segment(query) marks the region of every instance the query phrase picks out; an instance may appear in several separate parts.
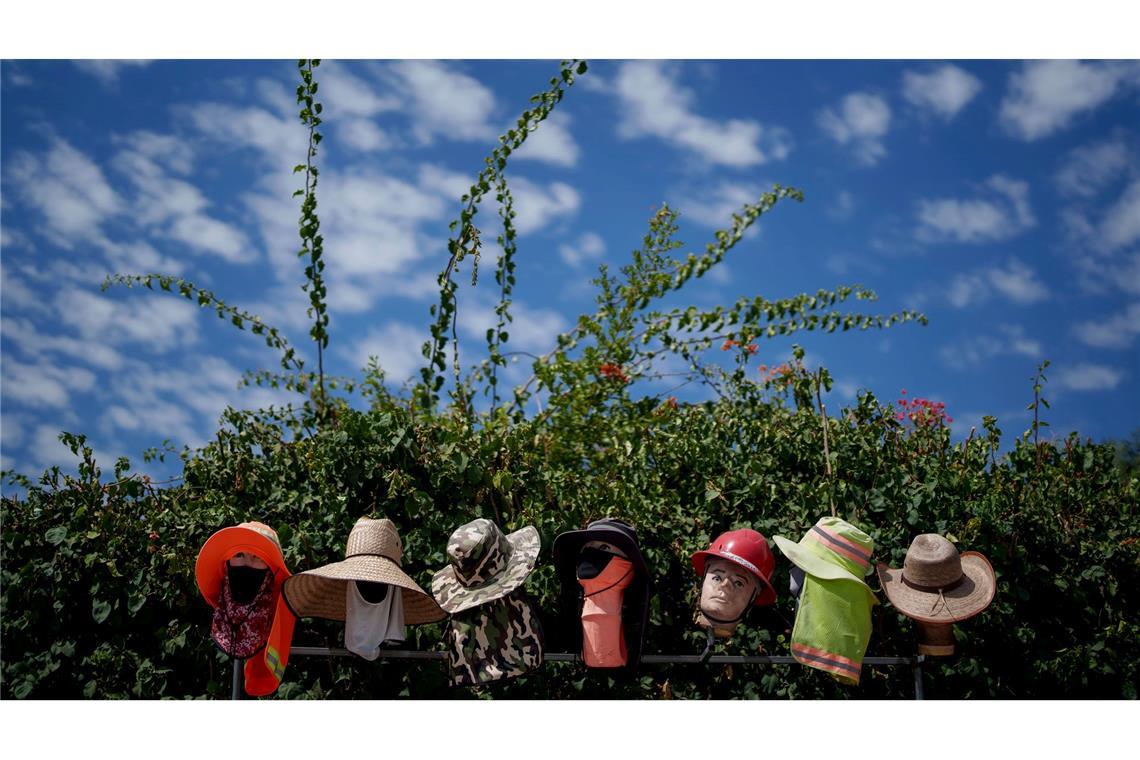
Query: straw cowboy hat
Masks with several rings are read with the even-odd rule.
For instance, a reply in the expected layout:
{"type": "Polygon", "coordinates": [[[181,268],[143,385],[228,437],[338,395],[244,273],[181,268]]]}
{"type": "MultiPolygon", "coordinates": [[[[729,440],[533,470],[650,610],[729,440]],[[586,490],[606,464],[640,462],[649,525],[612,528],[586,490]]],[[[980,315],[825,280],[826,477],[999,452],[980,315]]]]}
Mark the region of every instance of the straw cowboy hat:
{"type": "Polygon", "coordinates": [[[874,593],[862,578],[871,570],[871,559],[873,548],[873,538],[839,517],[822,517],[796,544],[779,535],[773,537],[780,551],[807,574],[823,580],[851,580],[864,588],[873,601],[874,593]]]}
{"type": "Polygon", "coordinates": [[[211,607],[216,607],[227,562],[240,552],[255,555],[267,564],[274,577],[274,591],[279,590],[281,585],[290,575],[285,562],[277,534],[272,528],[262,523],[250,521],[219,530],[210,536],[202,547],[196,559],[195,574],[200,591],[211,607]]]}
{"type": "Polygon", "coordinates": [[[989,605],[995,595],[996,576],[988,560],[980,553],[969,551],[960,553],[948,539],[936,534],[922,534],[915,538],[908,549],[902,569],[891,569],[884,562],[876,565],[881,585],[888,598],[900,613],[917,621],[929,623],[954,623],[977,615],[989,605]]]}
{"type": "Polygon", "coordinates": [[[432,581],[432,592],[442,609],[452,614],[501,598],[522,585],[526,577],[534,568],[541,545],[538,530],[531,525],[505,536],[494,522],[481,518],[461,526],[451,535],[446,550],[451,564],[435,574],[432,581]]]}
{"type": "Polygon", "coordinates": [[[346,601],[347,585],[351,580],[388,584],[402,589],[405,622],[410,625],[438,622],[447,616],[429,595],[401,569],[402,544],[394,523],[388,519],[373,519],[362,517],[356,522],[347,540],[344,560],[293,575],[284,586],[284,597],[291,610],[299,617],[317,617],[335,620],[346,620],[346,601]]]}

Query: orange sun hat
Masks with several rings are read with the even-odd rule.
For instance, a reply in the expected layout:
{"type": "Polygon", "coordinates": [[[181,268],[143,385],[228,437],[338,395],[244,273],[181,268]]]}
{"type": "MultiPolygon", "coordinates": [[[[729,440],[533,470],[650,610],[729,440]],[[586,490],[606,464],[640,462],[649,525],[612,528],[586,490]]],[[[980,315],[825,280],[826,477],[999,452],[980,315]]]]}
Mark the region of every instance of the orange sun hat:
{"type": "Polygon", "coordinates": [[[263,523],[251,521],[222,529],[210,536],[202,547],[196,560],[195,573],[198,586],[204,598],[211,607],[216,607],[228,561],[239,553],[255,555],[265,562],[273,576],[273,593],[276,598],[274,617],[266,646],[244,662],[245,691],[252,696],[265,696],[273,693],[280,685],[289,657],[296,618],[288,608],[281,592],[284,581],[292,575],[287,568],[276,531],[263,523]]]}
{"type": "Polygon", "coordinates": [[[212,607],[216,606],[227,561],[239,553],[254,554],[267,564],[274,577],[275,592],[291,574],[287,568],[276,531],[263,523],[250,521],[219,530],[209,537],[198,554],[195,571],[198,586],[204,598],[212,607]]]}

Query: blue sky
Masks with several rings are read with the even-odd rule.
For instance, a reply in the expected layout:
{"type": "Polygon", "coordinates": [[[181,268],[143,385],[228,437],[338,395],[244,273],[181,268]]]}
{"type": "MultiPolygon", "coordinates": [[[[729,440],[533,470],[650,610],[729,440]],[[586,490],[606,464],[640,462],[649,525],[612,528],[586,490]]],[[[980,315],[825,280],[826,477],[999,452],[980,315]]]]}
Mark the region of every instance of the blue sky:
{"type": "MultiPolygon", "coordinates": [[[[806,203],[782,205],[680,300],[702,306],[758,295],[775,298],[856,282],[879,292],[875,312],[921,309],[931,322],[857,334],[799,334],[810,364],[827,366],[837,381],[829,407],[851,402],[860,387],[892,400],[901,392],[945,402],[959,438],[991,413],[1009,436],[1026,429],[1034,367],[1048,358],[1051,433],[1125,438],[1140,421],[1140,66],[1133,62],[1067,61],[595,61],[508,168],[519,214],[518,279],[510,349],[543,353],[592,301],[591,280],[599,263],[620,266],[639,243],[652,208],[665,200],[681,211],[681,240],[699,252],[735,210],[777,182],[802,188],[806,203]]],[[[1,465],[31,475],[74,459],[55,438],[60,430],[86,433],[104,464],[163,442],[196,447],[212,436],[225,404],[251,408],[286,400],[281,394],[236,386],[243,370],[276,367],[276,356],[256,339],[173,295],[99,287],[107,273],[163,272],[182,276],[276,325],[309,354],[292,166],[303,159],[306,133],[296,117],[294,61],[79,62],[16,60],[2,66],[1,465]]],[[[446,262],[447,225],[488,150],[557,69],[557,61],[325,61],[317,73],[324,110],[320,197],[331,319],[326,371],[356,377],[370,355],[378,355],[394,386],[418,371],[438,272],[446,262]]],[[[490,267],[477,288],[459,291],[464,361],[478,362],[495,297],[490,267]]],[[[787,359],[791,340],[763,342],[756,363],[787,359]]],[[[703,398],[700,387],[677,391],[683,401],[703,398]]],[[[526,379],[527,366],[518,363],[507,379],[526,379]]]]}

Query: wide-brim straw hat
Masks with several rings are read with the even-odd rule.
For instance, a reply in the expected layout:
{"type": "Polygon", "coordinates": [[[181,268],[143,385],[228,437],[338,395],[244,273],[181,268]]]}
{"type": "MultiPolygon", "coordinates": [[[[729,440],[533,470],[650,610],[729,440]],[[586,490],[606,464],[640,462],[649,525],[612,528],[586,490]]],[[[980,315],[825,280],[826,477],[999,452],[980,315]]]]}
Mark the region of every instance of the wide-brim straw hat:
{"type": "Polygon", "coordinates": [[[521,586],[534,567],[541,547],[541,540],[536,528],[529,525],[506,536],[492,520],[480,518],[457,528],[450,537],[447,548],[450,564],[436,573],[432,581],[432,592],[441,607],[452,614],[501,598],[521,586]]]}
{"type": "Polygon", "coordinates": [[[277,534],[272,528],[260,522],[251,521],[219,530],[209,537],[200,550],[195,563],[195,575],[200,591],[205,599],[212,607],[216,607],[227,562],[238,553],[252,554],[264,561],[274,576],[274,589],[277,590],[290,575],[285,562],[277,534]]]}
{"type": "Polygon", "coordinates": [[[960,553],[948,539],[936,534],[924,534],[915,538],[908,549],[903,568],[894,569],[881,562],[877,567],[880,583],[889,600],[900,613],[915,620],[931,623],[951,623],[961,621],[977,615],[991,603],[996,591],[996,576],[987,558],[978,552],[968,551],[960,553]]]}
{"type": "Polygon", "coordinates": [[[405,624],[413,625],[436,622],[445,618],[446,614],[439,606],[401,567],[402,545],[394,523],[388,519],[359,518],[348,538],[344,560],[299,573],[291,577],[284,587],[284,599],[297,617],[314,617],[343,621],[347,614],[346,596],[348,582],[357,581],[382,583],[402,589],[405,624]]]}
{"type": "Polygon", "coordinates": [[[871,559],[873,548],[873,539],[866,533],[839,517],[822,517],[796,544],[783,536],[775,535],[773,539],[783,554],[806,573],[822,580],[847,580],[860,584],[874,601],[874,593],[864,580],[864,576],[872,570],[871,559]]]}

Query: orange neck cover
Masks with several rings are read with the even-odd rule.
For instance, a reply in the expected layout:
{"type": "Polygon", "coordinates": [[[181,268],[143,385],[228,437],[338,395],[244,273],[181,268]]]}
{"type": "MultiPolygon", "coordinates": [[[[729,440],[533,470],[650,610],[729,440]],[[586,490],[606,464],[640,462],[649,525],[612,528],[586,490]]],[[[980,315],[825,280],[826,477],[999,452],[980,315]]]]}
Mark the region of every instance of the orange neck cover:
{"type": "Polygon", "coordinates": [[[632,564],[629,560],[614,556],[596,578],[578,580],[584,591],[585,596],[582,609],[583,644],[582,655],[587,667],[605,668],[620,667],[626,665],[628,657],[621,617],[622,602],[624,591],[633,581],[632,564]]]}

